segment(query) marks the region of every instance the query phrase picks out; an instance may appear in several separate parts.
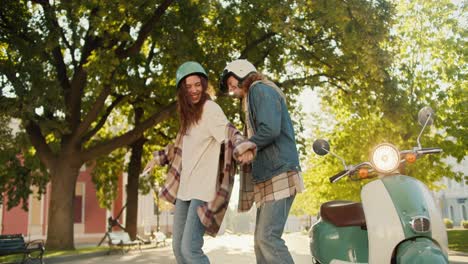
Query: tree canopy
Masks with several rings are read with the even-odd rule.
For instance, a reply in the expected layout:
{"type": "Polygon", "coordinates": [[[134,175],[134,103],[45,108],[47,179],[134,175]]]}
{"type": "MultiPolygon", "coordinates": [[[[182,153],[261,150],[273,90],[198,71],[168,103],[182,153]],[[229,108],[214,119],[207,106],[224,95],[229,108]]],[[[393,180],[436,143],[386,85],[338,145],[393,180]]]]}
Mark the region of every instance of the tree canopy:
{"type": "MultiPolygon", "coordinates": [[[[468,134],[466,130],[468,119],[466,115],[468,103],[467,94],[466,39],[466,6],[455,4],[451,1],[395,1],[395,14],[391,34],[387,40],[381,44],[388,55],[385,59],[391,62],[382,73],[383,78],[374,82],[347,84],[343,90],[325,86],[321,89],[322,107],[325,116],[317,116],[312,138],[327,138],[331,143],[332,151],[344,158],[348,164],[356,164],[363,161],[368,161],[370,152],[375,145],[384,142],[394,143],[399,149],[411,149],[417,145],[416,140],[421,128],[417,121],[418,110],[425,106],[431,106],[436,112],[435,124],[422,135],[421,144],[426,147],[439,147],[443,149],[443,154],[426,156],[415,163],[405,167],[405,174],[413,176],[421,180],[433,189],[444,188],[438,182],[443,177],[453,178],[459,181],[466,179],[466,172],[456,172],[452,170],[452,165],[447,163],[447,157],[454,157],[459,163],[467,154],[468,134]],[[334,119],[333,126],[324,126],[329,119],[334,119]]],[[[321,203],[329,200],[340,199],[360,200],[359,193],[360,189],[367,181],[354,182],[343,180],[332,185],[327,178],[343,169],[341,161],[330,155],[322,157],[310,152],[305,179],[308,191],[298,199],[293,210],[297,213],[315,214],[321,203]]]]}
{"type": "MultiPolygon", "coordinates": [[[[117,168],[125,155],[123,148],[130,147],[140,140],[148,140],[156,149],[174,138],[178,123],[173,119],[175,107],[175,71],[178,65],[188,60],[196,60],[207,68],[212,86],[217,87],[217,77],[228,61],[238,58],[247,58],[280,85],[290,99],[289,104],[293,112],[298,112],[296,97],[304,88],[325,87],[330,88],[330,96],[337,96],[336,102],[350,102],[351,98],[359,94],[364,98],[387,79],[385,71],[390,61],[381,44],[389,35],[392,7],[387,1],[290,0],[286,1],[185,1],[163,0],[102,1],[92,0],[70,1],[20,0],[4,2],[0,8],[0,80],[1,84],[0,111],[7,124],[12,117],[20,120],[22,140],[1,150],[2,160],[11,160],[16,152],[35,161],[27,164],[23,178],[32,177],[33,170],[38,178],[16,187],[23,190],[20,197],[12,197],[6,186],[15,180],[13,172],[2,174],[2,199],[8,194],[11,201],[27,201],[27,196],[31,191],[30,184],[44,188],[44,182],[51,181],[51,196],[48,225],[47,244],[50,249],[73,248],[73,198],[77,176],[81,165],[98,160],[98,185],[112,178],[115,170],[105,165],[105,159],[114,160],[113,166],[117,168]]],[[[239,120],[238,103],[219,94],[217,99],[231,120],[239,120]]],[[[19,166],[5,165],[5,169],[11,171],[24,170],[19,166]]],[[[145,146],[144,158],[148,157],[151,148],[145,146]]]]}

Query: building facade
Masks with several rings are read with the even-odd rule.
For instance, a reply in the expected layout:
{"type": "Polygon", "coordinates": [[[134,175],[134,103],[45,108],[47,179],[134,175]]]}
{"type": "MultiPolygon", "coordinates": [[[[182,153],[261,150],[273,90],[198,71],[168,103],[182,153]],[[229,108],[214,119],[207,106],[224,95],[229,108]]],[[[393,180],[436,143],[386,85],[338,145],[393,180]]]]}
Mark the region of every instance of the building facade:
{"type": "Polygon", "coordinates": [[[466,158],[460,163],[456,163],[455,159],[450,158],[446,161],[452,165],[454,171],[462,172],[465,178],[465,179],[460,182],[458,182],[452,179],[444,178],[440,183],[447,187],[437,192],[435,192],[435,196],[439,203],[443,217],[449,219],[453,221],[454,226],[460,226],[462,220],[468,220],[468,186],[466,182],[467,181],[468,167],[468,162],[466,158]]]}
{"type": "MultiPolygon", "coordinates": [[[[121,225],[125,226],[125,208],[121,210],[125,206],[126,196],[124,191],[128,176],[124,173],[119,177],[117,198],[113,202],[111,210],[101,208],[97,199],[95,186],[92,181],[91,168],[87,168],[83,166],[80,172],[75,189],[74,214],[75,214],[74,225],[74,233],[75,241],[94,241],[104,236],[108,228],[108,217],[116,218],[122,210],[122,215],[118,219],[121,225]]],[[[7,199],[0,206],[0,234],[21,234],[29,239],[46,239],[47,232],[49,196],[50,184],[47,187],[47,192],[38,200],[35,195],[30,195],[28,203],[28,211],[24,211],[21,204],[7,211],[7,199]]],[[[137,228],[140,235],[149,235],[151,231],[157,230],[157,225],[158,219],[154,199],[154,192],[143,195],[139,195],[138,220],[137,228]]],[[[172,229],[172,212],[170,209],[161,213],[159,217],[160,230],[167,233],[171,233],[172,229]]]]}

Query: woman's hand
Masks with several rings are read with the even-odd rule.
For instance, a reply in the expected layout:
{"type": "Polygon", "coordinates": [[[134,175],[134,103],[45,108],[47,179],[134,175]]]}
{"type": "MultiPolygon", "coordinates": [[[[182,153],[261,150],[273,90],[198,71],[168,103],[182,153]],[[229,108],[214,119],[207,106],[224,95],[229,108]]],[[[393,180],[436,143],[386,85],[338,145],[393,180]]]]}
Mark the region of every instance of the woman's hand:
{"type": "Polygon", "coordinates": [[[249,150],[247,152],[246,150],[243,154],[239,155],[237,160],[242,164],[248,164],[252,162],[254,158],[254,154],[253,151],[249,150]]]}
{"type": "Polygon", "coordinates": [[[173,160],[175,156],[175,148],[173,144],[168,144],[163,151],[156,151],[152,154],[154,155],[152,159],[148,162],[140,175],[141,176],[143,176],[147,174],[152,170],[154,166],[159,165],[157,166],[162,166],[170,164],[173,160]]]}
{"type": "Polygon", "coordinates": [[[153,159],[149,161],[145,167],[140,175],[140,176],[144,176],[150,172],[156,164],[156,159],[153,158],[153,159]]]}

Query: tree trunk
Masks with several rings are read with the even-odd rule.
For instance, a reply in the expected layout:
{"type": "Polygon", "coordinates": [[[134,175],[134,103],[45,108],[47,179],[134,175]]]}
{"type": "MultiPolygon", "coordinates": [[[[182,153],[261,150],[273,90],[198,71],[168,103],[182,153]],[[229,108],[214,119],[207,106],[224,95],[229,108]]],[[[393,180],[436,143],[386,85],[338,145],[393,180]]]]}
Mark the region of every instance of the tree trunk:
{"type": "Polygon", "coordinates": [[[51,173],[51,187],[49,207],[48,218],[47,235],[46,248],[49,250],[69,250],[74,249],[74,201],[76,181],[79,174],[80,165],[76,164],[78,162],[74,160],[73,155],[67,156],[64,157],[57,162],[51,173]]]}
{"type": "Polygon", "coordinates": [[[129,234],[132,239],[135,239],[137,234],[137,227],[138,205],[139,176],[141,169],[141,159],[145,140],[142,136],[141,138],[131,145],[131,156],[129,164],[128,176],[127,195],[126,227],[126,230],[129,234]]]}
{"type": "MultiPolygon", "coordinates": [[[[126,224],[126,230],[129,234],[132,239],[136,239],[137,232],[138,202],[139,177],[141,170],[141,159],[143,151],[143,146],[146,140],[142,134],[137,140],[130,145],[131,149],[131,154],[128,171],[128,184],[126,189],[127,191],[127,201],[126,224]]],[[[135,107],[135,114],[134,119],[135,125],[139,125],[144,114],[144,110],[140,107],[135,107]]]]}

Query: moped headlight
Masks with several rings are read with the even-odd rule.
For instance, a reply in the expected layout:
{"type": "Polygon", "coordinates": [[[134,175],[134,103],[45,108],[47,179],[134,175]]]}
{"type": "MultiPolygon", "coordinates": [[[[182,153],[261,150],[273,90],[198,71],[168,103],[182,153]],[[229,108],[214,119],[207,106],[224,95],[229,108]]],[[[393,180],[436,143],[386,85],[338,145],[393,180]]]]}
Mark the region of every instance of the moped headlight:
{"type": "Polygon", "coordinates": [[[397,148],[391,144],[384,143],[377,146],[373,151],[371,157],[371,161],[373,165],[376,170],[382,173],[389,173],[397,169],[399,165],[400,161],[400,156],[399,152],[397,148]]]}

